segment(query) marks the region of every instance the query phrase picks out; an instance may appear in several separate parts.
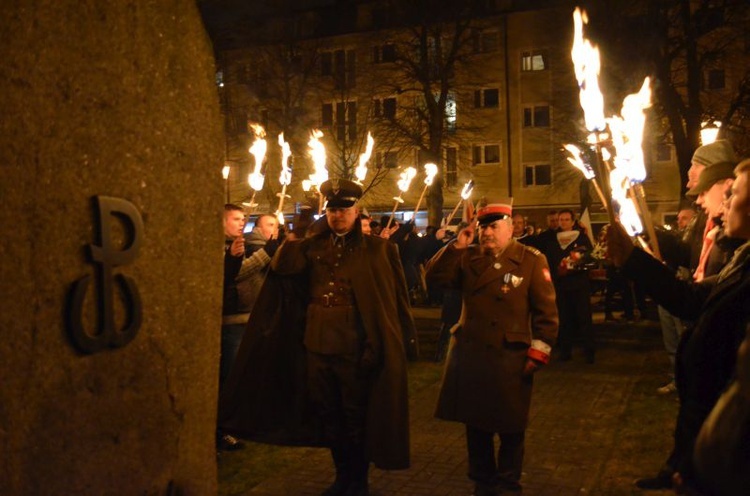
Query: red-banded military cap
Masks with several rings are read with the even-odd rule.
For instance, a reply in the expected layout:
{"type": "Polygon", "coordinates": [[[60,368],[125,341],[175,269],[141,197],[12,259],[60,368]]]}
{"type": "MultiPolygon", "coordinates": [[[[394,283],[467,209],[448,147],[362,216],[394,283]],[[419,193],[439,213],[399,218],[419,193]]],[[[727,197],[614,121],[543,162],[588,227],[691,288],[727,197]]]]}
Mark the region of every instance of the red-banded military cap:
{"type": "Polygon", "coordinates": [[[507,197],[488,200],[486,198],[477,210],[477,218],[480,225],[485,225],[500,219],[508,218],[512,216],[512,198],[507,198],[507,197]]]}

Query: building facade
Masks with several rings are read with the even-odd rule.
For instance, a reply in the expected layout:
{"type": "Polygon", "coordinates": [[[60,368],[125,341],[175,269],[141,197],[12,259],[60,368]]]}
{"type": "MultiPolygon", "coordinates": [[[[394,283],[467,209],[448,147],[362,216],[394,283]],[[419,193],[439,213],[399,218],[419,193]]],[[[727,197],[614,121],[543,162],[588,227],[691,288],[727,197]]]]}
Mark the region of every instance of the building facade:
{"type": "MultiPolygon", "coordinates": [[[[473,198],[513,196],[514,207],[541,225],[548,209],[579,208],[582,175],[568,163],[562,144],[586,139],[570,53],[573,35],[572,9],[567,3],[539,6],[532,2],[493,1],[472,5],[471,15],[457,11],[455,19],[444,18],[440,26],[413,26],[384,7],[384,2],[364,1],[321,6],[263,19],[254,35],[263,41],[224,51],[219,55],[221,96],[226,118],[228,163],[232,166],[228,183],[230,199],[239,203],[253,196],[246,179],[255,164],[246,150],[255,138],[248,130],[247,122],[261,123],[268,133],[269,151],[265,167],[266,187],[255,195],[258,211],[276,210],[280,157],[275,137],[283,130],[293,152],[292,184],[288,188],[287,214],[312,195],[301,187],[312,171],[307,142],[312,129],[323,130],[329,176],[353,177],[369,131],[375,139],[374,152],[368,164],[363,205],[371,212],[391,212],[395,197],[403,197],[396,218],[409,220],[423,188],[422,165],[430,160],[440,166],[443,184],[443,211],[449,213],[460,201],[465,182],[474,180],[473,198]],[[396,181],[407,166],[420,170],[408,191],[400,194],[396,181]],[[442,118],[436,123],[434,105],[442,118]]],[[[646,139],[645,156],[649,177],[644,184],[652,214],[658,222],[677,209],[680,197],[680,182],[675,157],[668,146],[646,139]]],[[[595,196],[594,217],[604,218],[595,196]]],[[[426,224],[424,201],[417,224],[426,224]]]]}

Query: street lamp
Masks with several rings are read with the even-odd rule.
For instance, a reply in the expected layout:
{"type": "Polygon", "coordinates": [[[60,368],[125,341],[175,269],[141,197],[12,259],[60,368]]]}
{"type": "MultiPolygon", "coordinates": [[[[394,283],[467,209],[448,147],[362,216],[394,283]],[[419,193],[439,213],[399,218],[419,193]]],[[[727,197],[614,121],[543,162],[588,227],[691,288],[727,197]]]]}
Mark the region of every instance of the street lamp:
{"type": "Polygon", "coordinates": [[[717,121],[712,122],[704,122],[702,127],[700,131],[701,140],[701,144],[704,145],[710,144],[716,141],[721,126],[721,122],[717,121]]]}

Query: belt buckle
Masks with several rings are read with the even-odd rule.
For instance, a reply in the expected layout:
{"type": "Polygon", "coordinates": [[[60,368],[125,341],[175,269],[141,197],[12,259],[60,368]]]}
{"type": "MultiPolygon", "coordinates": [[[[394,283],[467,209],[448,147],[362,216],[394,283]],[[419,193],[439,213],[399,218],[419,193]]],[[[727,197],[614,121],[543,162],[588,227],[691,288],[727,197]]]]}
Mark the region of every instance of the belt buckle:
{"type": "Polygon", "coordinates": [[[330,307],[330,295],[326,293],[323,297],[325,299],[324,304],[325,307],[330,307]]]}

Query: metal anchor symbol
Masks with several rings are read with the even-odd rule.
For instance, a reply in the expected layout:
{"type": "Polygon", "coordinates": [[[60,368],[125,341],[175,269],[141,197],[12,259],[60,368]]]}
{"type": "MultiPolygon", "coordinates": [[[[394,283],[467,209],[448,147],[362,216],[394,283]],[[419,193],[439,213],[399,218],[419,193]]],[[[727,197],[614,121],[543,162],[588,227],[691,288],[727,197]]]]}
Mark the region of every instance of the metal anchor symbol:
{"type": "Polygon", "coordinates": [[[90,257],[93,263],[98,265],[98,304],[97,333],[89,334],[83,327],[83,305],[92,275],[84,275],[72,285],[68,321],[69,332],[74,345],[85,353],[94,353],[109,348],[116,348],[124,346],[136,336],[142,324],[142,307],[139,292],[134,280],[128,276],[112,273],[115,267],[130,264],[138,257],[143,229],[143,220],[135,205],[124,199],[97,195],[94,199],[98,220],[100,246],[93,244],[88,245],[90,257]],[[130,228],[130,243],[120,250],[114,248],[112,238],[112,224],[114,215],[127,220],[130,228]],[[115,296],[115,279],[124,298],[127,320],[123,329],[117,330],[115,326],[114,300],[115,296]]]}

